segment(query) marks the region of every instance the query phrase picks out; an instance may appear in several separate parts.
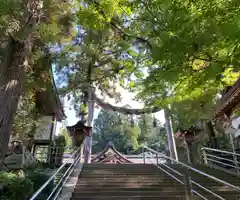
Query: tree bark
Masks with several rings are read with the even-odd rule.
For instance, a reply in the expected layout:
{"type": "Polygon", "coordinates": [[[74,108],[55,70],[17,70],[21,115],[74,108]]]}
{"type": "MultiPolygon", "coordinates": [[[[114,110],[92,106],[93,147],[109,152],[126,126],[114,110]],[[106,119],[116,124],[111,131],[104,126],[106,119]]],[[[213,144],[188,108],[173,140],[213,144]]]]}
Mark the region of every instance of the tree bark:
{"type": "Polygon", "coordinates": [[[211,121],[207,121],[209,122],[206,122],[205,126],[206,130],[207,133],[211,142],[212,146],[211,148],[218,148],[218,146],[216,136],[214,131],[213,126],[211,121]]]}
{"type": "Polygon", "coordinates": [[[40,19],[43,4],[43,0],[28,0],[25,5],[26,7],[26,19],[18,33],[20,39],[16,40],[11,36],[9,36],[8,44],[6,49],[6,53],[1,63],[0,70],[0,168],[4,162],[5,155],[7,151],[9,141],[12,130],[14,116],[16,112],[22,89],[25,73],[25,68],[27,65],[27,57],[32,49],[32,43],[31,39],[32,34],[35,30],[35,28],[40,19]]]}
{"type": "Polygon", "coordinates": [[[22,89],[22,84],[24,77],[24,65],[26,61],[26,44],[10,39],[7,49],[6,56],[1,64],[0,73],[0,166],[3,164],[5,155],[7,150],[12,128],[14,116],[16,112],[21,93],[22,89]]]}

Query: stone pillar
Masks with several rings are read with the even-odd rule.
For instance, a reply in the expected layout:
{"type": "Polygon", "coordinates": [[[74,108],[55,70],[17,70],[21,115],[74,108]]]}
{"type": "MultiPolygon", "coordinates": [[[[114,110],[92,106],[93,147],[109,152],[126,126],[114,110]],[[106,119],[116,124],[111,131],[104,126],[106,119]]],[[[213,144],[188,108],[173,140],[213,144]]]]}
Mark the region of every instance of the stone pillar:
{"type": "Polygon", "coordinates": [[[166,122],[166,129],[168,141],[168,148],[170,155],[171,158],[178,160],[178,157],[176,147],[174,135],[172,125],[171,118],[169,114],[169,110],[168,109],[164,109],[165,118],[166,122]]]}
{"type": "MultiPolygon", "coordinates": [[[[92,127],[94,112],[94,98],[95,88],[90,86],[88,89],[88,111],[87,126],[92,127]]],[[[85,134],[84,147],[84,162],[86,163],[90,163],[91,161],[92,143],[92,129],[89,129],[86,135],[85,134]]]]}

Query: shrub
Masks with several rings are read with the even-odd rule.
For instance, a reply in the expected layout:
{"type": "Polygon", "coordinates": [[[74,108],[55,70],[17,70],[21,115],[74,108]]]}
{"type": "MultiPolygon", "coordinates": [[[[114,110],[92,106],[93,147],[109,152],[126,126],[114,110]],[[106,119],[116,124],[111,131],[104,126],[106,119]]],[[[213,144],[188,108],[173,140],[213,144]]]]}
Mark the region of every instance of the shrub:
{"type": "MultiPolygon", "coordinates": [[[[0,199],[3,200],[26,200],[33,195],[33,193],[39,189],[50,177],[51,176],[43,173],[45,172],[41,172],[30,170],[28,170],[25,174],[25,176],[10,172],[0,172],[0,199]]],[[[50,194],[54,187],[54,181],[52,181],[39,196],[36,200],[44,200],[48,199],[46,197],[50,194]]]]}
{"type": "Polygon", "coordinates": [[[0,172],[0,184],[2,189],[1,194],[1,199],[4,200],[24,200],[28,198],[33,192],[33,183],[27,178],[26,177],[17,175],[18,174],[4,172],[0,172]]]}
{"type": "MultiPolygon", "coordinates": [[[[43,173],[45,172],[29,171],[27,173],[27,178],[32,181],[33,185],[33,188],[34,192],[38,190],[50,177],[50,175],[46,174],[43,173]]],[[[43,191],[37,199],[39,200],[43,200],[48,199],[45,197],[50,194],[53,189],[55,185],[54,186],[54,181],[53,181],[48,184],[48,185],[43,191]]]]}
{"type": "Polygon", "coordinates": [[[55,146],[58,147],[65,147],[66,145],[66,140],[64,136],[62,135],[58,135],[60,136],[56,137],[55,142],[55,146]]]}

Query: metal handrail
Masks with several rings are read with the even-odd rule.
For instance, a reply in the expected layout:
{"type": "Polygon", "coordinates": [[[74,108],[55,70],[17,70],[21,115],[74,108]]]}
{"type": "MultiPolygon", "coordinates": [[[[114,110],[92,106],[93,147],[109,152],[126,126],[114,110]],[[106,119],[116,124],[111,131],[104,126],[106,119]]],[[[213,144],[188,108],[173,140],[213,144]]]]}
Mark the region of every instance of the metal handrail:
{"type": "Polygon", "coordinates": [[[240,169],[240,168],[233,165],[229,164],[216,160],[208,158],[207,157],[207,161],[211,161],[212,163],[216,163],[230,167],[237,169],[240,169]]]}
{"type": "MultiPolygon", "coordinates": [[[[222,184],[236,191],[240,191],[240,187],[234,185],[225,181],[215,177],[211,175],[201,171],[186,164],[176,160],[167,156],[148,147],[144,146],[143,148],[143,152],[145,152],[145,149],[153,153],[158,157],[160,156],[166,159],[166,160],[170,160],[173,163],[179,164],[181,166],[187,171],[185,172],[192,171],[203,176],[208,178],[214,181],[222,184]]],[[[197,192],[197,191],[192,189],[191,186],[191,184],[193,184],[197,186],[216,197],[219,199],[224,200],[224,198],[217,194],[206,188],[200,184],[192,180],[188,173],[184,174],[177,172],[179,173],[175,173],[179,175],[181,174],[187,178],[187,183],[186,180],[183,182],[179,179],[173,175],[171,173],[171,178],[172,177],[179,182],[185,185],[187,186],[185,187],[190,187],[188,190],[190,190],[190,193],[194,193],[200,197],[204,199],[207,199],[202,195],[197,192]]],[[[164,169],[160,166],[163,164],[159,165],[155,165],[161,169],[164,169]]],[[[144,157],[144,164],[145,162],[145,155],[144,157]]],[[[173,172],[177,170],[172,169],[173,172]]],[[[167,172],[168,175],[170,175],[170,173],[167,172]]],[[[186,193],[186,198],[188,199],[187,195],[186,193]]],[[[166,170],[162,170],[165,171],[166,173],[166,170]]]]}
{"type": "MultiPolygon", "coordinates": [[[[53,158],[58,158],[59,154],[58,150],[60,149],[64,151],[64,154],[67,153],[71,154],[77,149],[69,146],[70,147],[61,147],[55,146],[51,147],[45,146],[40,146],[34,150],[36,151],[34,152],[32,152],[35,156],[38,161],[43,162],[48,162],[49,157],[49,153],[48,151],[54,152],[52,151],[55,150],[56,150],[57,153],[56,154],[52,154],[53,156],[53,158]],[[67,151],[69,152],[66,152],[67,151]]],[[[65,159],[65,157],[62,158],[65,159]]]]}
{"type": "Polygon", "coordinates": [[[202,156],[203,154],[203,159],[205,164],[208,165],[208,164],[210,160],[211,164],[220,164],[223,166],[234,168],[236,171],[238,176],[240,173],[240,168],[239,166],[240,162],[237,160],[240,159],[240,154],[233,152],[228,151],[219,149],[215,149],[206,147],[202,147],[204,148],[201,148],[202,156]],[[215,152],[223,154],[232,156],[233,159],[229,159],[219,156],[213,154],[213,152],[215,152]],[[230,164],[223,161],[227,161],[231,163],[233,164],[230,164]]]}
{"type": "MultiPolygon", "coordinates": [[[[230,162],[234,163],[234,160],[229,159],[217,156],[211,154],[207,154],[206,152],[206,155],[210,157],[219,159],[230,162]]],[[[238,163],[239,163],[239,162],[238,161],[238,163]]]]}
{"type": "Polygon", "coordinates": [[[229,154],[233,155],[240,156],[240,154],[227,151],[226,150],[216,149],[206,147],[202,147],[204,148],[201,148],[201,150],[206,150],[213,151],[221,153],[229,154]]]}
{"type": "Polygon", "coordinates": [[[35,192],[29,200],[35,200],[44,190],[51,182],[51,181],[55,179],[61,170],[68,164],[70,160],[74,158],[74,162],[69,166],[64,174],[65,175],[62,175],[60,180],[56,186],[54,188],[51,193],[47,198],[47,200],[51,199],[53,196],[55,200],[59,194],[60,193],[62,188],[59,188],[59,186],[64,184],[77,164],[81,158],[81,149],[79,148],[67,159],[59,168],[42,186],[35,192]],[[55,193],[55,196],[54,195],[55,193]]]}

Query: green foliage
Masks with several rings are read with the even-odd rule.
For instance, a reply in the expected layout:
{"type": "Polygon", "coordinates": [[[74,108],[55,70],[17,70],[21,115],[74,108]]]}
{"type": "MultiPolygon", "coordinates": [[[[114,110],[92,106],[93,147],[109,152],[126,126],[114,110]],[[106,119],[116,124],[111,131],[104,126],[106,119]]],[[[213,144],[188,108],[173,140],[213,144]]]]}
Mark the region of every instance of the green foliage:
{"type": "Polygon", "coordinates": [[[123,125],[121,119],[121,118],[118,114],[111,111],[107,111],[101,110],[99,114],[97,119],[94,121],[93,134],[93,152],[101,152],[106,146],[108,142],[113,142],[117,150],[121,151],[119,152],[123,152],[127,149],[126,148],[127,141],[131,139],[124,134],[123,125]]]}
{"type": "Polygon", "coordinates": [[[64,135],[60,135],[56,137],[54,142],[56,147],[65,147],[66,145],[66,140],[64,135]]]}
{"type": "Polygon", "coordinates": [[[214,99],[217,93],[221,90],[228,84],[233,84],[237,77],[239,77],[239,64],[237,64],[239,59],[239,46],[235,42],[239,40],[236,35],[240,30],[239,28],[234,28],[238,22],[239,4],[237,1],[190,1],[155,1],[150,4],[147,2],[137,1],[136,4],[142,2],[141,8],[138,14],[149,21],[131,21],[133,31],[137,31],[141,27],[145,26],[143,35],[149,38],[152,45],[150,56],[150,65],[148,69],[149,76],[141,81],[141,90],[138,96],[146,101],[147,105],[164,106],[171,103],[175,113],[182,113],[182,120],[196,121],[211,118],[213,114],[212,110],[214,107],[214,99]],[[212,105],[209,111],[209,104],[212,105]]]}
{"type": "Polygon", "coordinates": [[[33,192],[33,183],[28,179],[24,177],[18,176],[17,174],[4,172],[0,172],[0,184],[2,187],[1,196],[2,194],[1,199],[6,200],[18,200],[27,199],[33,192]]]}
{"type": "MultiPolygon", "coordinates": [[[[45,174],[42,172],[40,172],[32,170],[27,170],[24,175],[20,175],[16,173],[6,172],[0,172],[0,185],[3,189],[0,189],[0,194],[1,200],[20,200],[27,199],[45,183],[50,177],[50,176],[45,174]]],[[[37,199],[40,200],[45,200],[47,197],[52,191],[55,185],[53,180],[40,195],[37,199]]]]}
{"type": "Polygon", "coordinates": [[[144,114],[144,115],[139,116],[138,121],[138,126],[140,127],[141,131],[141,133],[138,139],[140,145],[145,145],[158,151],[162,151],[165,149],[166,141],[166,131],[164,127],[159,121],[155,119],[156,121],[156,126],[155,128],[153,122],[153,118],[152,116],[148,114],[144,114]]]}
{"type": "Polygon", "coordinates": [[[165,147],[165,140],[166,134],[163,127],[159,127],[153,128],[153,118],[148,115],[141,116],[136,120],[136,124],[132,125],[130,123],[126,116],[120,115],[112,111],[107,111],[101,110],[97,118],[94,123],[93,134],[93,152],[99,152],[104,149],[108,142],[113,142],[117,150],[123,153],[128,154],[134,153],[134,151],[143,145],[146,145],[157,150],[163,150],[165,147]],[[147,118],[146,125],[143,121],[147,118]]]}
{"type": "Polygon", "coordinates": [[[15,117],[13,127],[13,137],[15,137],[15,139],[20,139],[22,140],[31,138],[34,136],[37,126],[36,124],[39,118],[39,117],[36,111],[35,102],[35,95],[31,92],[26,92],[22,97],[20,100],[17,111],[15,117]]]}
{"type": "Polygon", "coordinates": [[[62,128],[60,131],[60,135],[63,136],[64,136],[66,143],[65,147],[66,146],[67,147],[71,147],[72,145],[72,138],[70,137],[68,132],[66,128],[62,128]]]}
{"type": "MultiPolygon", "coordinates": [[[[214,113],[214,108],[217,100],[216,95],[227,85],[231,85],[239,77],[240,43],[239,35],[240,31],[239,20],[240,2],[236,0],[203,0],[199,1],[179,0],[157,0],[149,2],[140,0],[130,1],[125,0],[75,1],[50,0],[44,1],[40,20],[30,29],[26,30],[25,24],[30,14],[27,6],[20,1],[0,0],[0,32],[2,41],[8,41],[10,34],[14,39],[25,40],[30,30],[33,47],[29,55],[29,74],[26,78],[30,80],[35,77],[33,83],[36,88],[45,88],[42,80],[48,79],[45,72],[51,66],[42,60],[49,54],[47,61],[54,62],[63,94],[68,94],[72,95],[76,111],[82,110],[79,106],[82,102],[86,101],[84,93],[89,84],[94,85],[105,96],[113,97],[119,100],[119,95],[116,91],[116,83],[123,87],[136,92],[138,99],[143,100],[146,106],[153,107],[165,107],[170,104],[180,127],[188,127],[199,121],[211,119],[214,113]]],[[[21,109],[16,117],[16,123],[14,127],[18,132],[30,132],[31,123],[26,123],[28,119],[27,114],[30,108],[26,108],[27,111],[21,109]]],[[[133,131],[134,148],[137,147],[136,137],[143,138],[137,129],[133,131]]],[[[7,46],[1,42],[0,58],[2,59],[7,46]]],[[[24,88],[34,88],[28,81],[24,88]]],[[[132,132],[127,126],[126,132],[132,132]]]]}
{"type": "Polygon", "coordinates": [[[197,121],[212,118],[217,94],[227,85],[232,84],[239,76],[239,25],[239,2],[226,0],[202,1],[190,1],[186,0],[145,2],[140,0],[130,2],[126,1],[110,1],[84,1],[77,12],[78,24],[84,28],[78,29],[81,46],[75,54],[77,58],[71,59],[71,65],[58,66],[59,71],[66,73],[66,68],[74,68],[68,75],[68,85],[66,91],[72,93],[75,99],[75,104],[81,102],[81,91],[83,87],[89,80],[106,95],[117,97],[111,81],[118,81],[120,85],[138,93],[138,98],[144,101],[146,106],[166,107],[169,103],[184,125],[190,126],[197,121]],[[87,74],[90,65],[92,74],[87,74]]]}
{"type": "MultiPolygon", "coordinates": [[[[44,172],[32,171],[28,171],[27,174],[27,179],[28,179],[32,182],[33,186],[33,190],[36,191],[50,178],[50,175],[44,174],[44,172]]],[[[54,181],[51,181],[41,194],[39,195],[37,199],[39,200],[43,200],[47,198],[47,197],[52,191],[54,187],[55,186],[54,181]]]]}

